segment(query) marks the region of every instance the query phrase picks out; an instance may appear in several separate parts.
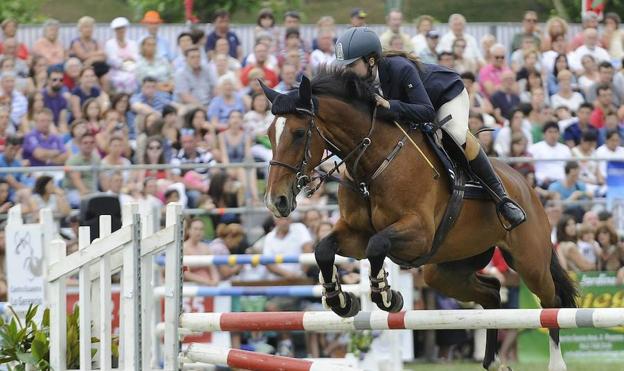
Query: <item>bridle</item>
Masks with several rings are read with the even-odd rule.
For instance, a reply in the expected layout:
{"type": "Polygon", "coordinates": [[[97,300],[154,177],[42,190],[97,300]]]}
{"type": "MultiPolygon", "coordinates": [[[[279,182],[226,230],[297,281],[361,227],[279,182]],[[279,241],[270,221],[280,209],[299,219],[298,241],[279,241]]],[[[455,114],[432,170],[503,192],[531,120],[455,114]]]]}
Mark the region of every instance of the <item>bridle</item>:
{"type": "MultiPolygon", "coordinates": [[[[357,155],[350,172],[351,176],[355,176],[359,162],[368,148],[372,143],[371,137],[375,127],[377,109],[376,105],[373,111],[370,128],[367,135],[345,156],[342,157],[339,163],[334,162],[333,168],[328,173],[322,173],[318,171],[319,175],[311,178],[305,173],[310,162],[311,154],[310,146],[314,129],[326,144],[330,147],[329,154],[320,161],[319,165],[324,163],[336,154],[340,154],[342,152],[339,147],[326,137],[315,123],[316,116],[315,111],[314,100],[311,98],[311,109],[301,108],[296,108],[296,112],[311,117],[305,134],[304,151],[304,155],[301,161],[295,166],[276,160],[271,160],[269,164],[283,167],[294,173],[296,177],[295,188],[292,192],[296,195],[302,189],[307,197],[311,197],[322,185],[329,178],[350,158],[357,155]],[[312,187],[307,186],[316,179],[320,181],[312,187]]],[[[365,183],[359,183],[357,189],[366,196],[368,196],[368,191],[365,183]]]]}

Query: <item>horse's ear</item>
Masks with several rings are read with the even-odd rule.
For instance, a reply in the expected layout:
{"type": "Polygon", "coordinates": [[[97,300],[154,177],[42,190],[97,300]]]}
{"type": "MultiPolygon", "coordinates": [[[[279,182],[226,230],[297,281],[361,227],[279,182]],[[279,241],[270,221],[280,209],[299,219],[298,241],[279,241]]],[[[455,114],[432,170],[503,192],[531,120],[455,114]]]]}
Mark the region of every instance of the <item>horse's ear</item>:
{"type": "Polygon", "coordinates": [[[299,97],[301,102],[307,105],[311,105],[312,92],[311,91],[311,84],[309,79],[304,75],[303,74],[299,88],[299,97]]]}
{"type": "Polygon", "coordinates": [[[280,93],[272,89],[265,85],[261,79],[257,79],[262,88],[264,93],[268,100],[272,103],[276,97],[280,95],[280,93]]]}

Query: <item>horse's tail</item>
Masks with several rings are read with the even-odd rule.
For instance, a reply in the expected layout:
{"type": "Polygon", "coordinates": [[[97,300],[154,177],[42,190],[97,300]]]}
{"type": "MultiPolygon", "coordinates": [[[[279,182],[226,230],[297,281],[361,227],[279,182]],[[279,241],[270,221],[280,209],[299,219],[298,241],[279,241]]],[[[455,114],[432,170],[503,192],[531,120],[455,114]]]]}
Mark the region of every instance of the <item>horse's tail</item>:
{"type": "Polygon", "coordinates": [[[551,275],[554,282],[555,292],[560,301],[560,308],[577,308],[578,289],[576,285],[560,264],[555,250],[553,248],[551,258],[550,269],[551,275]]]}

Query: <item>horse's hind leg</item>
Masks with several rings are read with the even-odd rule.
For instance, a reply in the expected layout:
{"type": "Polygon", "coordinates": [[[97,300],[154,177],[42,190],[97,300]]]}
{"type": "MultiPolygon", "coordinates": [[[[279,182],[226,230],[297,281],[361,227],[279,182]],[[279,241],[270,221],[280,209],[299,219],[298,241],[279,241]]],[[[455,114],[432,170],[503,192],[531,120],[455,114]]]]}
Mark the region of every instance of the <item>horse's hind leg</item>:
{"type": "MultiPolygon", "coordinates": [[[[515,242],[513,250],[508,250],[514,260],[510,264],[517,271],[530,290],[540,299],[540,303],[543,308],[576,307],[577,289],[561,266],[547,235],[540,239],[531,234],[520,243],[515,242]]],[[[549,329],[549,348],[550,354],[549,371],[563,371],[567,368],[562,356],[559,340],[559,329],[549,329]]]]}
{"type": "MultiPolygon", "coordinates": [[[[481,305],[486,309],[501,309],[500,292],[500,282],[492,277],[476,274],[475,271],[482,268],[491,259],[491,250],[474,258],[443,264],[425,266],[425,281],[431,287],[447,296],[455,298],[461,301],[473,301],[481,305]]],[[[483,361],[483,367],[488,370],[500,370],[501,366],[497,356],[497,345],[498,329],[487,329],[485,355],[483,361]]]]}
{"type": "Polygon", "coordinates": [[[340,251],[341,255],[359,258],[363,255],[363,249],[367,240],[359,234],[351,230],[343,221],[339,220],[331,233],[326,237],[320,240],[315,247],[315,258],[320,269],[319,280],[323,287],[323,304],[341,317],[353,317],[360,311],[360,304],[357,297],[353,294],[343,292],[339,282],[337,270],[334,264],[336,253],[340,251]]]}

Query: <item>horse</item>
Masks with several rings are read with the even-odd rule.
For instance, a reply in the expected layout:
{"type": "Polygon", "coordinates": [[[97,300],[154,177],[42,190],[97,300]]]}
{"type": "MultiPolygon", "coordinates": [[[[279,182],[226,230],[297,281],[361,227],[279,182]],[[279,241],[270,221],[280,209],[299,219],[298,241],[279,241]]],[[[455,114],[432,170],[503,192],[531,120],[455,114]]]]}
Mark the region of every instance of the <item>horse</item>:
{"type": "MultiPolygon", "coordinates": [[[[314,248],[323,288],[323,303],[340,316],[352,317],[360,310],[356,296],[341,291],[334,262],[335,254],[370,261],[371,299],[380,309],[390,312],[400,312],[403,302],[400,293],[390,289],[382,262],[387,257],[405,267],[416,267],[423,264],[425,282],[430,287],[447,296],[466,302],[474,301],[487,309],[501,309],[500,283],[497,279],[477,273],[491,261],[495,245],[500,248],[507,263],[517,271],[528,287],[539,299],[543,308],[576,307],[577,289],[559,263],[550,239],[551,232],[549,222],[537,195],[521,174],[502,162],[493,159],[493,166],[511,196],[527,212],[527,221],[510,231],[501,224],[493,202],[485,200],[465,200],[453,227],[448,232],[434,253],[431,249],[435,239],[436,229],[442,222],[451,193],[445,168],[419,129],[408,132],[392,122],[393,114],[375,107],[375,91],[369,82],[346,70],[328,68],[310,80],[304,76],[298,89],[287,93],[279,93],[262,84],[264,92],[271,103],[275,117],[268,130],[273,156],[268,172],[265,205],[277,217],[287,217],[296,207],[296,197],[302,189],[310,193],[315,168],[324,161],[323,155],[327,149],[340,157],[347,169],[338,191],[340,217],[330,234],[318,242],[314,248]]],[[[492,371],[502,366],[497,354],[497,329],[488,329],[483,367],[492,371]]],[[[559,329],[549,329],[550,371],[566,370],[559,343],[559,329]]]]}

